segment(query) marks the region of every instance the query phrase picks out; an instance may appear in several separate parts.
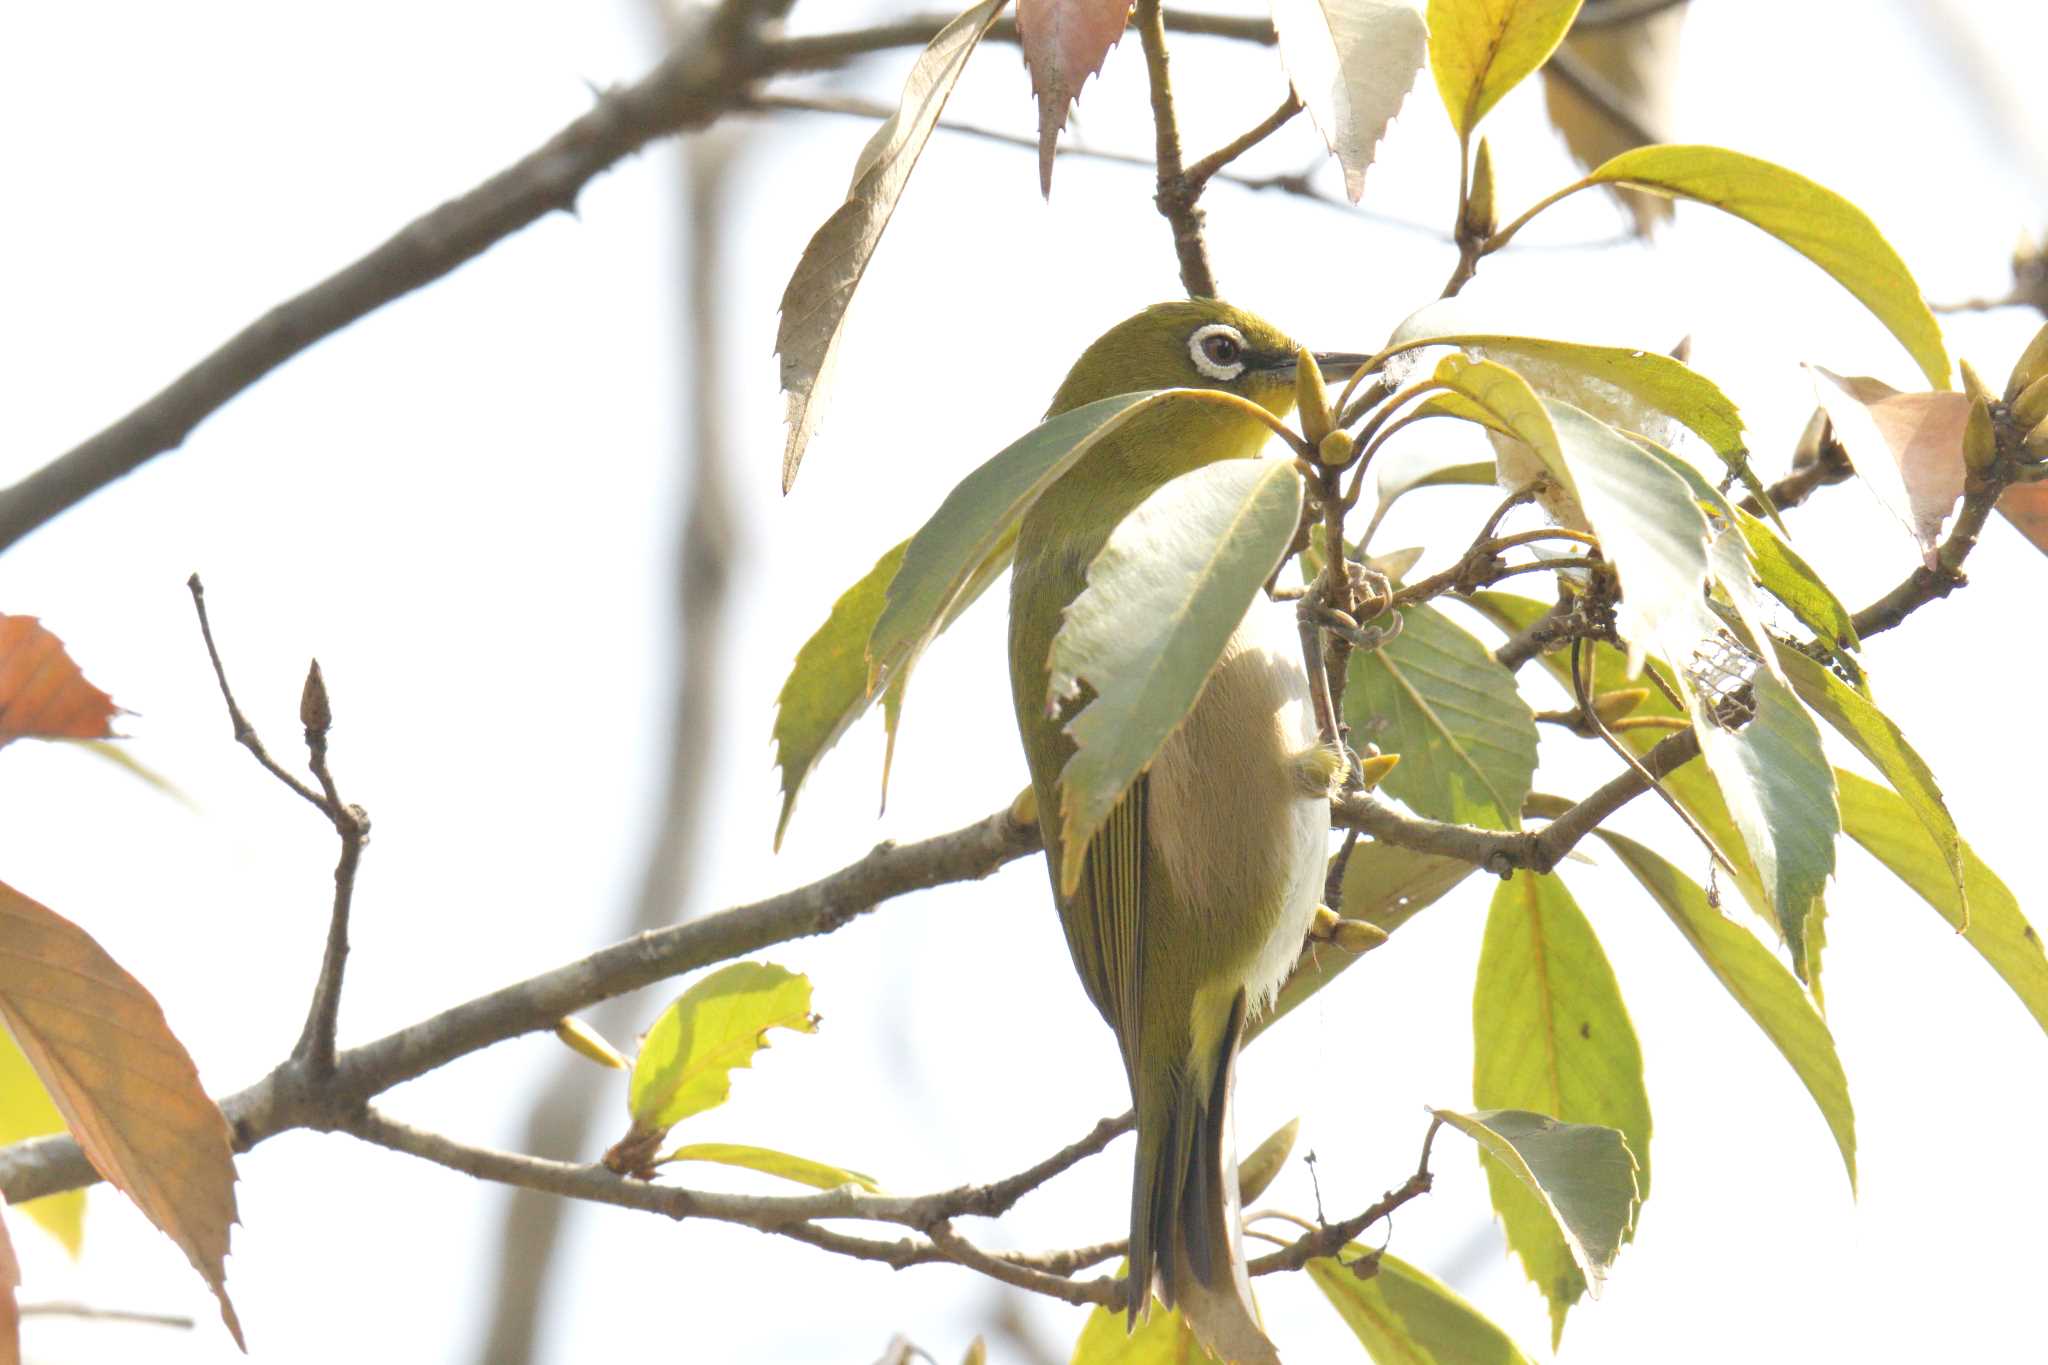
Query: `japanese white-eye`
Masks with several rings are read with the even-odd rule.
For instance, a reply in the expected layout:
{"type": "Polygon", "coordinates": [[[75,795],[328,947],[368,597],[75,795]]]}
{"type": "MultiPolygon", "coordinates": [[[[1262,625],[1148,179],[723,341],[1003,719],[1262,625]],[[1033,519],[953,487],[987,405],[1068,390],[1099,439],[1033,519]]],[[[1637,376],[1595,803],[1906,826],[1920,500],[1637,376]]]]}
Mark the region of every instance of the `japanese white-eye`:
{"type": "MultiPolygon", "coordinates": [[[[1137,1147],[1130,1218],[1130,1321],[1135,1322],[1154,1289],[1224,1361],[1276,1365],[1279,1358],[1259,1322],[1245,1270],[1230,1108],[1234,1063],[1247,1021],[1269,1005],[1301,949],[1322,893],[1329,832],[1328,794],[1345,760],[1318,741],[1292,610],[1258,599],[1234,634],[1193,708],[1091,842],[1076,893],[1060,896],[1059,774],[1075,747],[1064,727],[1085,700],[1048,712],[1049,655],[1065,609],[1086,587],[1088,568],[1122,519],[1167,481],[1214,460],[1256,457],[1271,433],[1255,416],[1218,404],[1168,404],[1142,414],[1098,444],[1040,497],[1020,525],[1013,571],[1009,646],[1014,702],[1069,948],[1088,995],[1117,1034],[1136,1109],[1137,1147]]],[[[1155,305],[1113,328],[1084,351],[1057,392],[1051,416],[1121,392],[1202,386],[1232,392],[1284,417],[1295,405],[1298,346],[1270,324],[1219,301],[1199,299],[1155,305]]],[[[1359,356],[1316,357],[1328,376],[1355,372],[1359,356]]]]}

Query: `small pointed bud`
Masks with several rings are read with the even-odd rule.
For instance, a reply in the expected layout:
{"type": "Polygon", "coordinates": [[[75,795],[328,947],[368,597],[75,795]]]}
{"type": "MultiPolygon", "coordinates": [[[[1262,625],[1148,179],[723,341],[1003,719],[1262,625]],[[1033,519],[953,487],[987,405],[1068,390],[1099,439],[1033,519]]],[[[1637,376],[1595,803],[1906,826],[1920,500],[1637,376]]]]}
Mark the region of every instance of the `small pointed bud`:
{"type": "Polygon", "coordinates": [[[2023,447],[2027,455],[2032,459],[2040,461],[2048,461],[2048,419],[2029,430],[2023,441],[2023,447]]]}
{"type": "Polygon", "coordinates": [[[1317,446],[1336,424],[1320,368],[1311,352],[1305,348],[1299,348],[1297,354],[1297,400],[1302,432],[1311,446],[1317,446]]]}
{"type": "Polygon", "coordinates": [[[1360,954],[1373,950],[1386,942],[1389,936],[1386,930],[1364,920],[1347,918],[1339,921],[1332,931],[1331,940],[1338,947],[1355,954],[1360,954]]]}
{"type": "Polygon", "coordinates": [[[1355,441],[1349,432],[1338,429],[1329,431],[1321,438],[1318,448],[1318,459],[1323,465],[1334,468],[1343,468],[1349,464],[1355,450],[1355,441]]]}
{"type": "Polygon", "coordinates": [[[1471,183],[1461,228],[1461,236],[1470,241],[1484,241],[1492,237],[1496,227],[1494,177],[1488,141],[1482,135],[1475,153],[1471,183]]]}
{"type": "Polygon", "coordinates": [[[963,1358],[962,1365],[987,1365],[988,1359],[987,1344],[981,1335],[976,1335],[970,1344],[966,1354],[963,1358]]]}
{"type": "Polygon", "coordinates": [[[1971,471],[1982,471],[1994,461],[1997,455],[1997,438],[1986,401],[1981,398],[1972,402],[1968,416],[1962,443],[1964,461],[1971,471]]]}
{"type": "Polygon", "coordinates": [[[1009,817],[1020,826],[1035,827],[1038,822],[1038,805],[1035,787],[1027,786],[1014,799],[1009,808],[1009,817]]]}
{"type": "Polygon", "coordinates": [[[1959,359],[1958,363],[1966,395],[1973,400],[1989,403],[1998,399],[1967,359],[1959,359]]]}
{"type": "Polygon", "coordinates": [[[2004,396],[2007,402],[2015,401],[2018,395],[2038,380],[2048,375],[2048,325],[2044,325],[2034,336],[2014,366],[2008,381],[2004,396]]]}
{"type": "Polygon", "coordinates": [[[1611,726],[1634,711],[1649,695],[1646,687],[1614,690],[1599,694],[1593,700],[1593,709],[1601,720],[1611,726]]]}
{"type": "Polygon", "coordinates": [[[2011,415],[2022,429],[2030,429],[2048,417],[2048,373],[2027,386],[2015,397],[2010,400],[2011,415]]]}
{"type": "Polygon", "coordinates": [[[320,667],[316,659],[311,662],[302,690],[300,705],[300,719],[308,736],[324,736],[332,725],[331,710],[320,667]]]}
{"type": "Polygon", "coordinates": [[[1363,757],[1360,762],[1360,773],[1364,789],[1369,790],[1375,789],[1400,762],[1400,755],[1396,753],[1363,757]]]}
{"type": "Polygon", "coordinates": [[[633,1065],[600,1034],[577,1018],[565,1016],[555,1024],[554,1033],[571,1050],[592,1061],[612,1069],[630,1070],[633,1065]]]}
{"type": "Polygon", "coordinates": [[[1238,1172],[1241,1205],[1248,1206],[1264,1193],[1283,1168],[1297,1137],[1300,1122],[1297,1117],[1274,1132],[1239,1163],[1238,1172]]]}

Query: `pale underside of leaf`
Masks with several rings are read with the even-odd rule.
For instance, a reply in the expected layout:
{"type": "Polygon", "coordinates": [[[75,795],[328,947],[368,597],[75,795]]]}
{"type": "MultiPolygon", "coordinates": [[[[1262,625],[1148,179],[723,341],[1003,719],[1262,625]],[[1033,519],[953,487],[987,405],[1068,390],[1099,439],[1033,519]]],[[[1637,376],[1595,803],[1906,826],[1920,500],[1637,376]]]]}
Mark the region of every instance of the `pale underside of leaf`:
{"type": "Polygon", "coordinates": [[[1280,54],[1292,86],[1344,171],[1347,193],[1355,203],[1362,195],[1364,175],[1386,126],[1400,108],[1424,64],[1429,36],[1418,0],[1272,0],[1272,10],[1280,54]]]}
{"type": "Polygon", "coordinates": [[[1965,473],[1961,442],[1971,402],[1964,394],[1949,392],[1900,392],[1870,377],[1842,377],[1818,366],[1811,366],[1816,396],[1857,473],[1889,511],[1906,526],[1927,565],[1932,568],[1941,527],[1963,492],[1965,473]]]}
{"type": "Polygon", "coordinates": [[[921,152],[972,52],[1008,0],[983,0],[943,28],[911,68],[898,111],[878,128],[861,154],[847,199],[812,236],[782,296],[777,342],[789,427],[783,463],[783,490],[787,492],[824,411],[847,310],[921,152]]]}
{"type": "Polygon", "coordinates": [[[1867,216],[1845,198],[1783,167],[1718,147],[1673,144],[1644,147],[1617,155],[1590,174],[1589,183],[1621,185],[1707,204],[1749,222],[1802,254],[1838,281],[1894,334],[1936,389],[1950,385],[1950,364],[1938,324],[1904,263],[1867,216]]]}
{"type": "Polygon", "coordinates": [[[1017,25],[1023,54],[1039,104],[1039,165],[1042,193],[1049,195],[1057,138],[1086,78],[1100,71],[1105,58],[1125,30],[1129,0],[1018,0],[1017,25]]]}
{"type": "Polygon", "coordinates": [[[1088,586],[1067,608],[1050,654],[1049,704],[1078,696],[1084,682],[1095,694],[1065,727],[1077,747],[1060,774],[1064,888],[1076,886],[1088,844],[1123,794],[1194,705],[1232,634],[1279,562],[1298,522],[1303,487],[1291,464],[1277,460],[1221,460],[1174,479],[1155,492],[1116,528],[1088,571],[1088,586]]]}
{"type": "Polygon", "coordinates": [[[79,928],[13,889],[0,884],[0,1016],[63,1114],[70,1132],[98,1172],[130,1197],[181,1249],[213,1290],[230,1333],[240,1346],[242,1332],[224,1286],[224,1264],[236,1212],[232,1139],[227,1121],[202,1088],[192,1060],[169,1029],[154,998],[79,928]]]}

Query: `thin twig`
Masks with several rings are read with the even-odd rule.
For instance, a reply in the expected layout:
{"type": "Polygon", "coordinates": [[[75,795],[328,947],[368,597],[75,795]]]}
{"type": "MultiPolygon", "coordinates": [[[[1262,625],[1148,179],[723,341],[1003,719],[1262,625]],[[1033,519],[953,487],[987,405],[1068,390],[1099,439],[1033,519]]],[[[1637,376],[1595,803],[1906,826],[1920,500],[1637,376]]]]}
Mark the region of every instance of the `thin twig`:
{"type": "Polygon", "coordinates": [[[1291,90],[1285,100],[1270,114],[1258,124],[1226,145],[1186,168],[1185,179],[1191,191],[1196,193],[1228,165],[1284,126],[1304,108],[1299,99],[1291,90]]]}
{"type": "Polygon", "coordinates": [[[273,760],[256,731],[236,702],[214,639],[206,606],[203,583],[196,571],[188,578],[187,585],[195,607],[203,638],[218,686],[229,714],[235,741],[247,749],[263,768],[279,781],[324,814],[331,816],[332,812],[323,796],[273,760]]]}
{"type": "Polygon", "coordinates": [[[21,1317],[60,1317],[90,1321],[155,1326],[191,1331],[195,1324],[194,1319],[183,1315],[131,1310],[101,1308],[81,1303],[65,1301],[23,1303],[18,1310],[21,1317]]]}
{"type": "Polygon", "coordinates": [[[1155,204],[1170,225],[1183,286],[1192,297],[1217,297],[1217,288],[1208,260],[1202,232],[1203,213],[1198,204],[1201,186],[1190,183],[1183,167],[1182,151],[1171,86],[1164,25],[1159,0],[1137,0],[1132,22],[1138,31],[1146,60],[1155,133],[1157,174],[1155,204]]]}
{"type": "Polygon", "coordinates": [[[1247,1263],[1247,1273],[1253,1276],[1299,1269],[1313,1259],[1337,1254],[1348,1242],[1366,1228],[1390,1215],[1402,1206],[1430,1190],[1433,1180],[1429,1165],[1434,1136],[1442,1124],[1442,1119],[1433,1117],[1426,1133],[1417,1170],[1398,1188],[1385,1194],[1382,1199],[1354,1218],[1320,1227],[1281,1249],[1247,1263]]]}

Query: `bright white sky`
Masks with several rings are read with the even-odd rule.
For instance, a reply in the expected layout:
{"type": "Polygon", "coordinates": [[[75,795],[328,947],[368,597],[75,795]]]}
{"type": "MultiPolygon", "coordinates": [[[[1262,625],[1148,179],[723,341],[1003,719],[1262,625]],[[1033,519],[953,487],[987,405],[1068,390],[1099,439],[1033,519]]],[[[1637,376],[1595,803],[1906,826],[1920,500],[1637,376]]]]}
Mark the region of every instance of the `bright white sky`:
{"type": "MultiPolygon", "coordinates": [[[[576,220],[554,217],[290,364],[161,459],[0,558],[0,606],[42,616],[132,715],[133,752],[184,788],[188,809],[75,750],[16,745],[0,765],[0,877],[82,923],[155,992],[217,1093],[256,1080],[296,1037],[324,929],[332,835],[231,745],[182,584],[202,570],[237,689],[276,749],[290,753],[304,661],[320,656],[334,696],[336,773],[377,822],[359,893],[342,1042],[362,1041],[610,940],[636,877],[655,804],[682,369],[723,352],[744,527],[709,844],[687,914],[743,902],[842,865],[878,840],[950,829],[997,808],[1023,783],[1001,673],[1000,593],[940,643],[916,678],[886,818],[872,820],[880,727],[863,726],[825,763],[775,858],[770,704],[792,654],[837,592],[923,517],[958,476],[1036,419],[1070,357],[1107,324],[1179,287],[1142,172],[1068,159],[1045,206],[1029,155],[938,136],[863,287],[832,408],[793,497],[779,497],[774,303],[805,239],[836,203],[866,125],[796,118],[741,132],[726,323],[710,338],[679,334],[677,148],[669,143],[598,181],[576,220]]],[[[654,59],[654,34],[635,5],[374,3],[338,10],[264,4],[15,6],[0,18],[0,100],[16,193],[0,268],[0,479],[13,480],[119,415],[246,321],[512,160],[654,59]]],[[[1846,850],[1829,920],[1828,1006],[1857,1107],[1862,1194],[1852,1201],[1826,1130],[1790,1070],[1611,865],[1568,869],[1633,1007],[1656,1113],[1655,1193],[1602,1301],[1573,1312],[1564,1361],[2011,1358],[2036,1337],[2048,1041],[1974,953],[1856,851],[1846,850]]],[[[825,1030],[781,1043],[694,1136],[774,1145],[865,1170],[906,1193],[1010,1173],[1125,1105],[1111,1042],[1075,987],[1037,865],[1026,863],[767,956],[812,976],[825,1030]]],[[[2026,4],[1952,7],[1976,36],[1939,32],[1911,0],[1854,8],[1716,0],[1691,16],[1676,130],[1802,169],[1869,209],[1936,299],[1998,291],[2012,240],[2042,204],[2042,105],[1992,107],[1978,91],[2027,90],[2048,22],[2026,4]]],[[[290,1134],[244,1157],[231,1285],[256,1361],[467,1360],[488,1295],[502,1192],[344,1138],[290,1134]]],[[[950,1361],[995,1314],[995,1291],[964,1271],[847,1266],[756,1233],[597,1210],[579,1213],[539,1358],[865,1362],[898,1330],[950,1361]]],[[[1911,384],[1907,357],[1831,281],[1742,225],[1688,209],[1655,252],[1539,249],[1612,236],[1619,215],[1588,195],[1548,218],[1471,289],[1662,349],[1681,336],[1745,409],[1764,471],[1779,470],[1813,401],[1799,362],[1911,384]]],[[[1486,891],[1471,883],[1249,1053],[1238,1091],[1244,1145],[1299,1113],[1333,1216],[1360,1208],[1411,1168],[1427,1104],[1469,1100],[1470,986],[1486,891]]],[[[1869,648],[1879,697],[1931,760],[1967,838],[2042,918],[2029,725],[2041,558],[1999,522],[1970,566],[1978,586],[1869,648]]],[[[1320,347],[1369,349],[1440,286],[1453,254],[1443,241],[1301,201],[1218,188],[1209,199],[1212,253],[1224,290],[1320,347]]],[[[17,1218],[29,1297],[193,1314],[193,1333],[36,1322],[28,1346],[39,1361],[236,1359],[183,1256],[102,1190],[78,1267],[17,1218]]],[[[1540,1299],[1497,1248],[1475,1159],[1445,1138],[1436,1194],[1399,1216],[1394,1251],[1448,1278],[1536,1354],[1548,1345],[1540,1299]]],[[[477,1142],[510,1142],[530,1090],[563,1054],[541,1037],[500,1047],[387,1097],[391,1112],[477,1142]]],[[[1456,178],[1446,121],[1425,83],[1367,179],[1367,207],[1429,223],[1449,217],[1456,178]]],[[[1837,490],[1799,543],[1856,605],[1911,568],[1909,541],[1862,491],[1837,490]]],[[[1127,1143],[976,1233],[1028,1247],[1096,1241],[1121,1230],[1127,1143]]],[[[1177,68],[1196,150],[1269,110],[1284,88],[1270,53],[1181,43],[1177,68]]],[[[1569,172],[1529,89],[1491,116],[1503,208],[1521,205],[1569,172]]],[[[1148,146],[1135,42],[1084,92],[1085,137],[1101,147],[1148,146]]],[[[1260,1287],[1290,1361],[1352,1359],[1335,1319],[1302,1278],[1260,1287]]],[[[978,55],[952,112],[1022,130],[1033,123],[1014,50],[978,55]]],[[[1953,321],[1951,347],[2001,379],[2034,320],[2009,313],[1953,321]]],[[[1457,545],[1477,494],[1431,493],[1380,542],[1457,545]]],[[[1034,1302],[1027,1320],[1063,1356],[1082,1314],[1034,1302]]],[[[1251,168],[1299,168],[1317,147],[1298,121],[1251,168]]],[[[1691,860],[1662,813],[1640,802],[1627,823],[1691,860]]],[[[1268,1199],[1313,1211],[1298,1161],[1268,1199]]],[[[892,98],[907,52],[852,83],[892,98]]],[[[858,18],[800,7],[808,26],[858,18]]]]}

